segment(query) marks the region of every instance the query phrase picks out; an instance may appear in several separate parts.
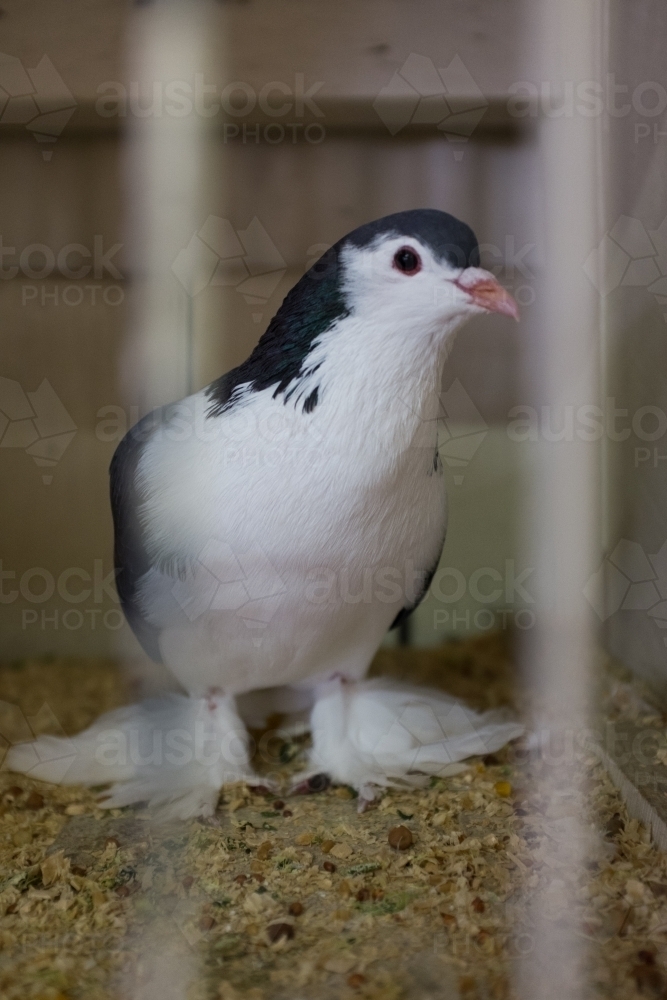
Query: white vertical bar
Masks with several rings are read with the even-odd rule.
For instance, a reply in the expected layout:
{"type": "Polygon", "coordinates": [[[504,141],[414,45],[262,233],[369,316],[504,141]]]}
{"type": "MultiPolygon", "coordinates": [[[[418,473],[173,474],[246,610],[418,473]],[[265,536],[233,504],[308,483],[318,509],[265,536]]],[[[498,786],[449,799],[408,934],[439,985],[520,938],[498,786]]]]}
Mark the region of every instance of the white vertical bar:
{"type": "Polygon", "coordinates": [[[190,295],[170,270],[178,253],[186,247],[201,224],[201,212],[206,200],[203,189],[207,118],[197,103],[195,78],[203,78],[207,62],[207,6],[200,0],[158,0],[135,11],[129,36],[128,137],[125,186],[129,197],[128,230],[131,272],[133,278],[131,324],[124,360],[124,384],[127,394],[142,411],[185,395],[193,389],[193,301],[190,295]]]}
{"type": "MultiPolygon", "coordinates": [[[[206,193],[207,115],[196,103],[197,78],[204,79],[207,63],[208,36],[206,6],[203,0],[159,0],[135,10],[129,26],[127,99],[128,151],[125,159],[131,289],[131,309],[121,373],[127,400],[143,412],[166,402],[182,398],[194,389],[194,305],[192,291],[179,282],[171,269],[179,253],[189,246],[202,222],[202,210],[211,202],[206,193]]],[[[191,948],[173,914],[162,913],[140,929],[134,942],[140,976],[129,969],[120,989],[126,1000],[185,1000],[198,972],[196,952],[191,948]]]]}
{"type": "MultiPolygon", "coordinates": [[[[583,966],[585,941],[576,928],[575,890],[585,857],[587,828],[577,739],[586,731],[595,635],[583,588],[599,561],[599,445],[566,434],[564,440],[552,443],[542,438],[532,493],[534,515],[529,543],[537,582],[537,627],[524,652],[524,668],[532,689],[533,719],[548,749],[544,759],[533,768],[534,788],[547,815],[567,818],[567,838],[558,845],[556,870],[541,876],[541,886],[527,899],[534,948],[523,960],[519,975],[520,994],[528,1000],[583,1000],[586,994],[583,966]]],[[[567,408],[598,405],[599,357],[598,296],[581,268],[597,238],[598,186],[596,151],[598,122],[578,112],[576,96],[570,103],[570,93],[582,82],[598,79],[599,20],[596,0],[540,0],[538,11],[539,82],[549,85],[552,105],[544,107],[540,127],[544,199],[545,270],[539,297],[539,327],[534,345],[526,344],[531,393],[542,410],[542,422],[552,427],[563,426],[567,408]]]]}

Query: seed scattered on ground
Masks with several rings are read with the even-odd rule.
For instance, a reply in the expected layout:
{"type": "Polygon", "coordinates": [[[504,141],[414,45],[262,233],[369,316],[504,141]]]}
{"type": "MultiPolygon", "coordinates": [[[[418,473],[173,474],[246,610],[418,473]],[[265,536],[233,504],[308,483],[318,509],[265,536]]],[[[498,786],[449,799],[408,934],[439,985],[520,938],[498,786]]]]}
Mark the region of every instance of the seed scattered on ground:
{"type": "Polygon", "coordinates": [[[257,849],[256,855],[257,859],[262,860],[266,860],[269,856],[273,848],[273,845],[271,841],[263,841],[257,849]]]}
{"type": "Polygon", "coordinates": [[[606,836],[613,837],[617,835],[623,831],[625,826],[624,822],[619,813],[614,813],[607,823],[605,829],[606,836]]]}
{"type": "Polygon", "coordinates": [[[303,905],[300,901],[296,901],[290,904],[288,911],[292,916],[299,916],[303,913],[304,909],[303,905]]]}
{"type": "Polygon", "coordinates": [[[284,922],[271,924],[267,928],[267,934],[272,944],[282,938],[290,940],[294,938],[294,929],[292,925],[284,922]]]}
{"type": "Polygon", "coordinates": [[[272,805],[274,810],[279,811],[284,809],[285,807],[285,803],[281,800],[275,800],[272,805]]]}
{"type": "Polygon", "coordinates": [[[26,800],[25,807],[30,810],[38,810],[44,807],[44,797],[39,793],[35,791],[32,791],[26,800]]]}
{"type": "Polygon", "coordinates": [[[413,844],[413,837],[412,832],[406,827],[401,825],[396,827],[391,828],[388,833],[388,842],[391,847],[398,850],[406,850],[413,844]]]}
{"type": "Polygon", "coordinates": [[[293,812],[289,809],[285,809],[282,814],[284,818],[288,818],[293,816],[293,812]]]}
{"type": "Polygon", "coordinates": [[[473,899],[471,905],[472,909],[477,913],[483,913],[485,910],[485,905],[482,899],[478,896],[473,899]]]}
{"type": "Polygon", "coordinates": [[[632,974],[639,991],[648,995],[659,996],[663,996],[664,984],[664,978],[661,972],[655,966],[644,964],[633,967],[632,974]]]}
{"type": "MultiPolygon", "coordinates": [[[[163,914],[176,949],[186,949],[191,931],[221,970],[214,972],[220,1000],[266,1000],[295,993],[317,997],[326,989],[338,997],[394,1000],[419,994],[421,986],[403,956],[436,949],[449,966],[452,991],[463,1000],[486,996],[509,1000],[506,907],[499,902],[528,890],[542,894],[554,879],[551,857],[557,857],[561,804],[552,816],[540,794],[541,764],[527,761],[511,747],[458,775],[434,780],[420,790],[387,790],[373,808],[359,816],[348,789],[334,788],[318,796],[284,799],[295,818],[280,825],[282,797],[274,784],[267,796],[253,796],[243,781],[225,788],[218,814],[171,829],[153,827],[145,810],[97,810],[94,801],[103,791],[45,785],[0,773],[0,860],[4,890],[0,900],[3,998],[46,1000],[44,965],[67,940],[67,963],[58,968],[49,1000],[105,995],[120,973],[134,978],[136,925],[163,914]],[[402,823],[414,836],[410,850],[391,849],[388,830],[402,823]],[[270,940],[268,925],[290,923],[295,936],[270,940]],[[44,807],[30,812],[24,805],[33,787],[44,799],[44,807]],[[327,840],[351,848],[349,860],[323,848],[327,840]],[[274,846],[268,859],[258,859],[257,850],[269,838],[274,846]],[[494,783],[512,782],[511,796],[499,796],[494,783]],[[206,933],[197,926],[202,916],[215,922],[206,933]],[[337,864],[336,879],[322,867],[325,861],[337,864]],[[309,845],[294,842],[305,831],[310,831],[309,845]],[[86,807],[78,820],[72,807],[86,807]],[[126,884],[129,898],[115,892],[126,884]],[[477,913],[477,897],[486,909],[477,913]]],[[[667,1000],[667,960],[663,961],[660,927],[667,926],[667,860],[648,840],[648,831],[631,817],[598,763],[586,761],[591,821],[607,839],[581,867],[579,884],[588,891],[573,901],[573,915],[585,933],[596,980],[589,1000],[631,995],[639,1000],[667,1000]]],[[[78,732],[92,721],[91,713],[115,707],[81,684],[53,682],[54,665],[29,664],[24,675],[0,668],[0,699],[14,704],[25,687],[36,698],[31,672],[42,672],[48,684],[44,697],[68,731],[78,732]],[[71,693],[80,689],[89,702],[70,713],[71,693]]],[[[474,681],[448,673],[458,697],[478,697],[480,708],[487,707],[486,660],[473,657],[474,681]]],[[[463,656],[459,645],[424,655],[424,683],[433,682],[443,663],[463,656]]],[[[405,663],[390,649],[379,654],[389,668],[418,667],[422,653],[405,650],[405,663]]],[[[500,685],[492,680],[488,706],[506,701],[500,685]]],[[[529,917],[519,911],[517,933],[530,933],[529,917]]],[[[563,817],[581,805],[576,796],[562,804],[563,817]]],[[[297,775],[287,768],[279,774],[285,788],[297,775]]],[[[294,743],[301,759],[306,742],[294,743]]],[[[66,664],[62,678],[75,669],[66,664]]]]}
{"type": "Polygon", "coordinates": [[[344,974],[349,973],[356,963],[354,956],[349,953],[333,954],[324,961],[322,967],[327,971],[339,974],[344,974]]]}
{"type": "Polygon", "coordinates": [[[294,839],[295,844],[299,846],[310,846],[313,841],[313,837],[312,833],[306,832],[296,836],[294,839]]]}
{"type": "Polygon", "coordinates": [[[330,849],[330,854],[340,860],[345,860],[353,854],[352,848],[346,843],[337,843],[330,849]]]}
{"type": "Polygon", "coordinates": [[[203,931],[207,931],[211,929],[215,926],[216,921],[212,916],[208,914],[203,914],[198,923],[199,929],[203,931]]]}
{"type": "Polygon", "coordinates": [[[332,840],[324,840],[321,845],[321,850],[323,854],[328,854],[335,845],[335,842],[332,840]]]}
{"type": "Polygon", "coordinates": [[[326,872],[332,873],[336,871],[336,865],[329,861],[325,861],[323,864],[323,868],[326,872]]]}
{"type": "Polygon", "coordinates": [[[72,803],[65,807],[65,815],[72,817],[73,816],[82,816],[87,812],[87,808],[85,804],[81,803],[72,803]]]}
{"type": "Polygon", "coordinates": [[[510,796],[512,791],[512,785],[507,781],[499,781],[495,783],[494,788],[498,796],[505,798],[510,796]]]}

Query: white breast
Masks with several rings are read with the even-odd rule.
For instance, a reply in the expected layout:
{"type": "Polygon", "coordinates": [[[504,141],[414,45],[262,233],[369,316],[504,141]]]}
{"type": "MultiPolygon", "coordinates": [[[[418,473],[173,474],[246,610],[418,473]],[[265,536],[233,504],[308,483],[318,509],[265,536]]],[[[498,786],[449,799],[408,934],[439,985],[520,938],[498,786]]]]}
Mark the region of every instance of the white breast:
{"type": "MultiPolygon", "coordinates": [[[[154,569],[141,582],[142,603],[151,621],[161,629],[160,645],[165,661],[191,694],[215,687],[234,692],[332,675],[361,676],[395,615],[419,596],[421,577],[437,560],[445,533],[446,509],[443,477],[434,470],[436,431],[434,402],[440,372],[431,370],[411,406],[390,388],[397,373],[390,371],[359,372],[347,367],[339,339],[335,359],[345,378],[326,359],[301,396],[319,384],[319,403],[311,414],[302,413],[302,404],[273,398],[271,390],[248,394],[244,401],[217,418],[202,419],[207,402],[203,394],[184,400],[174,421],[181,439],[167,429],[147,445],[138,473],[148,497],[143,513],[151,554],[165,564],[181,566],[180,579],[154,569]],[[382,400],[368,396],[382,392],[382,400]]],[[[405,376],[402,372],[403,395],[409,397],[405,376]]]]}

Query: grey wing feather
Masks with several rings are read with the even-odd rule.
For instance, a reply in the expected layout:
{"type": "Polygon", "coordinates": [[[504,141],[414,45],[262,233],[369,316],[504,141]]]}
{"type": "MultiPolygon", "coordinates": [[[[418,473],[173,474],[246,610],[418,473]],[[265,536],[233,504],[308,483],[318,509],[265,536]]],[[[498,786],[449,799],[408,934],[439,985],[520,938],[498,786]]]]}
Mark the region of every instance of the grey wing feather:
{"type": "Polygon", "coordinates": [[[390,630],[397,628],[409,617],[422,601],[427,593],[438,566],[444,545],[444,537],[439,556],[432,568],[424,574],[422,588],[414,603],[407,607],[402,608],[398,613],[390,626],[390,630]]]}
{"type": "MultiPolygon", "coordinates": [[[[437,555],[431,568],[424,573],[422,587],[414,602],[400,610],[393,621],[390,627],[390,631],[401,626],[412,613],[416,609],[426,596],[440,561],[444,547],[446,535],[446,529],[443,533],[442,540],[438,548],[437,555]]],[[[434,458],[434,473],[443,474],[437,447],[434,458]]]]}
{"type": "Polygon", "coordinates": [[[114,453],[110,467],[110,494],[115,536],[114,543],[114,564],[116,572],[116,585],[122,608],[133,631],[147,654],[157,662],[162,662],[158,642],[159,630],[145,619],[137,595],[138,582],[151,568],[153,564],[146,547],[143,529],[138,512],[142,500],[136,481],[138,463],[145,445],[164,420],[164,410],[158,409],[148,414],[127,433],[114,453]]]}

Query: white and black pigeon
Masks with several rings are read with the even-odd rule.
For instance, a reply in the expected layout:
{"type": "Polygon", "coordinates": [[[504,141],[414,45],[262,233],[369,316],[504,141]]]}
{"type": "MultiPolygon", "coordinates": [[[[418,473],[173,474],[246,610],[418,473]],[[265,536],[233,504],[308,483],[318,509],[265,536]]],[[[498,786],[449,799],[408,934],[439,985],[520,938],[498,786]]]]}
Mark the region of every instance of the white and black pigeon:
{"type": "Polygon", "coordinates": [[[426,775],[451,773],[465,756],[493,751],[522,732],[520,725],[494,714],[479,715],[438,691],[363,677],[387,630],[401,621],[422,599],[442,552],[447,520],[445,481],[437,449],[437,415],[443,365],[457,329],[472,316],[493,311],[518,318],[516,303],[490,272],[480,269],[477,239],[469,227],[445,212],[428,209],[400,212],[362,226],[341,239],[294,285],[247,361],[195,394],[147,415],[123,439],[110,466],[118,592],[129,623],[149,656],[164,662],[186,692],[119,709],[74,738],[43,737],[11,748],[4,766],[50,781],[114,785],[104,805],[120,806],[145,800],[172,818],[213,813],[224,782],[253,780],[246,723],[259,726],[272,711],[309,711],[313,743],[309,771],[356,787],[366,802],[377,785],[419,782],[426,775]]]}

